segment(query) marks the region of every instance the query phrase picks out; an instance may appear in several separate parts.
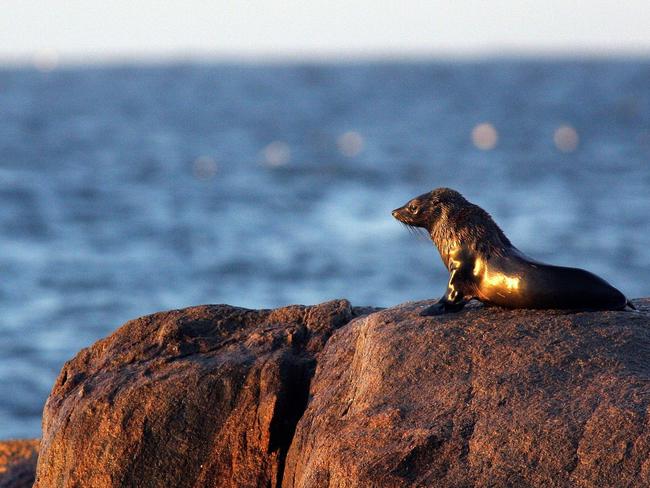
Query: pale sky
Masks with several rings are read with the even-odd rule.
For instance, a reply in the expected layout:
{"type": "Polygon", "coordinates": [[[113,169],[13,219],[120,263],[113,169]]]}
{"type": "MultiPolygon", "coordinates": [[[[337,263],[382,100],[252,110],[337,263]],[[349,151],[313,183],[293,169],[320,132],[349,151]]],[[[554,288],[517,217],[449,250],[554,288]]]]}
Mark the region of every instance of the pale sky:
{"type": "Polygon", "coordinates": [[[362,0],[272,0],[186,1],[148,0],[2,0],[0,7],[0,62],[29,62],[40,57],[77,61],[100,61],[114,59],[143,59],[249,57],[264,59],[292,57],[344,57],[492,55],[507,54],[650,54],[650,0],[603,1],[597,0],[443,0],[414,1],[362,0]]]}

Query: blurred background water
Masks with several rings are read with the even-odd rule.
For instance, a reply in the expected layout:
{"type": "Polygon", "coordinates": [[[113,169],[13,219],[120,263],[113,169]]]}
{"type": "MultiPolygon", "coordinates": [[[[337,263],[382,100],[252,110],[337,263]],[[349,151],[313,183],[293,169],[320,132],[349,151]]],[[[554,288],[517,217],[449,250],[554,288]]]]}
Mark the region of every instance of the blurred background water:
{"type": "Polygon", "coordinates": [[[390,210],[433,187],[450,186],[490,211],[516,246],[540,260],[592,269],[633,298],[650,294],[650,61],[586,61],[493,60],[477,62],[452,62],[261,65],[195,64],[60,68],[49,67],[0,69],[0,438],[39,436],[42,405],[62,364],[77,352],[131,318],[157,311],[205,303],[226,303],[255,308],[318,302],[344,296],[357,305],[384,306],[441,295],[448,275],[430,242],[415,238],[390,217],[390,210]]]}

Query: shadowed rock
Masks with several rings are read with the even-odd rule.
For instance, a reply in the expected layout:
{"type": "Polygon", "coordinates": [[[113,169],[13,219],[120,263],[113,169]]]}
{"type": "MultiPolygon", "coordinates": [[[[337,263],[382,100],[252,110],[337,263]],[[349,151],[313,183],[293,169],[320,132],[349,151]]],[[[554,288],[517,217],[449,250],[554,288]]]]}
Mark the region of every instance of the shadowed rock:
{"type": "Polygon", "coordinates": [[[64,366],[46,404],[43,419],[43,435],[35,486],[41,488],[77,486],[84,487],[234,487],[277,486],[282,476],[285,456],[296,424],[306,405],[309,385],[317,355],[333,331],[350,320],[354,313],[347,301],[339,300],[312,307],[295,306],[272,310],[249,310],[228,306],[202,306],[156,314],[128,322],[109,337],[82,351],[64,366]]]}
{"type": "Polygon", "coordinates": [[[34,482],[35,471],[36,467],[39,441],[35,440],[20,440],[0,441],[0,488],[31,488],[34,482]]]}
{"type": "MultiPolygon", "coordinates": [[[[441,317],[418,317],[419,304],[408,304],[360,318],[333,334],[322,354],[311,387],[309,406],[298,424],[287,459],[283,487],[475,487],[496,486],[539,487],[631,487],[650,486],[650,314],[629,312],[577,313],[476,308],[441,317]]],[[[639,307],[648,309],[649,300],[635,302],[639,307]]]]}

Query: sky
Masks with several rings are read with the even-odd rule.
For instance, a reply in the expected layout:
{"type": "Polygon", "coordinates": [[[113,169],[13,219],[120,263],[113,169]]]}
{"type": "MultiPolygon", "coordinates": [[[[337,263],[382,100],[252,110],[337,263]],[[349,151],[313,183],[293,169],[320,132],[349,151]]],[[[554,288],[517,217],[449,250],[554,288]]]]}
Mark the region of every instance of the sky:
{"type": "Polygon", "coordinates": [[[650,53],[650,11],[647,0],[604,1],[598,0],[457,0],[399,1],[377,0],[230,0],[226,1],[110,0],[3,0],[0,15],[0,62],[26,62],[44,60],[100,61],[117,59],[220,58],[316,58],[476,56],[488,55],[537,54],[645,55],[650,53]]]}

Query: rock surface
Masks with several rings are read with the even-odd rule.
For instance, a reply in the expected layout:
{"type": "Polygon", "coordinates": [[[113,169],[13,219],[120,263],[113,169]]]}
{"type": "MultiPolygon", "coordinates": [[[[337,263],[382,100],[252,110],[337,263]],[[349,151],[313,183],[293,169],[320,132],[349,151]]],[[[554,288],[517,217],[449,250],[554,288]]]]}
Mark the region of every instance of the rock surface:
{"type": "Polygon", "coordinates": [[[31,488],[34,482],[34,475],[37,461],[39,441],[36,439],[20,440],[0,441],[0,488],[31,488]]]}
{"type": "Polygon", "coordinates": [[[259,487],[277,486],[282,476],[285,456],[297,421],[304,410],[308,397],[308,387],[318,354],[333,331],[351,320],[356,313],[345,299],[310,307],[295,306],[272,310],[249,310],[228,306],[203,306],[155,314],[128,322],[109,337],[82,351],[63,367],[44,409],[42,439],[35,488],[70,487],[259,487]]]}
{"type": "Polygon", "coordinates": [[[297,306],[257,311],[225,306],[204,306],[156,314],[129,322],[107,338],[82,351],[63,368],[45,408],[36,487],[279,487],[291,488],[334,487],[637,487],[650,485],[650,299],[635,302],[644,311],[578,313],[470,307],[456,314],[424,318],[416,314],[425,303],[410,303],[382,311],[351,308],[347,301],[339,300],[312,307],[297,306]]]}
{"type": "Polygon", "coordinates": [[[650,327],[649,300],[635,302],[647,311],[579,313],[479,308],[439,317],[418,317],[419,304],[408,304],[360,318],[335,333],[323,351],[311,386],[309,406],[298,424],[286,463],[283,487],[503,487],[650,487],[650,327]]]}

